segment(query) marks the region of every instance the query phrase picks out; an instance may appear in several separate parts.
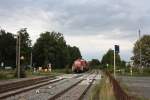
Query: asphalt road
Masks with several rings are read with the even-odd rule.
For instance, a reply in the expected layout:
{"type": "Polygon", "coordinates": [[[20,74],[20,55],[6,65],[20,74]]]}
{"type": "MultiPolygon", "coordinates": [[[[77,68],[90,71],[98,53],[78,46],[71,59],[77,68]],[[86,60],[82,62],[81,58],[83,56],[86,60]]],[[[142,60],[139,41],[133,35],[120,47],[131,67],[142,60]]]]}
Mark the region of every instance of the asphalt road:
{"type": "Polygon", "coordinates": [[[123,76],[119,76],[119,77],[123,82],[124,83],[127,85],[132,94],[136,95],[137,96],[144,97],[150,99],[150,77],[135,77],[123,76]]]}

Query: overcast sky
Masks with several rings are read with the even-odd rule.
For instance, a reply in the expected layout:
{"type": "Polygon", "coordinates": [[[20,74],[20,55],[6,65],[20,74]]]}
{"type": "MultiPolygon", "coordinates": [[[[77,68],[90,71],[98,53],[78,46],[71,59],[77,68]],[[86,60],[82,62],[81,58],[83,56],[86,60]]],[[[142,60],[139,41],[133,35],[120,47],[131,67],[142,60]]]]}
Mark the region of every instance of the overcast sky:
{"type": "Polygon", "coordinates": [[[113,48],[113,44],[119,44],[121,51],[121,58],[128,61],[132,55],[132,49],[135,42],[138,37],[138,33],[139,26],[141,30],[143,36],[145,34],[150,34],[150,5],[149,7],[150,1],[148,0],[0,0],[0,26],[7,31],[15,33],[21,28],[27,27],[33,43],[35,42],[41,32],[48,31],[55,31],[63,33],[67,43],[73,46],[77,46],[80,48],[83,58],[90,60],[90,59],[95,58],[101,59],[102,55],[110,48],[113,48]]]}

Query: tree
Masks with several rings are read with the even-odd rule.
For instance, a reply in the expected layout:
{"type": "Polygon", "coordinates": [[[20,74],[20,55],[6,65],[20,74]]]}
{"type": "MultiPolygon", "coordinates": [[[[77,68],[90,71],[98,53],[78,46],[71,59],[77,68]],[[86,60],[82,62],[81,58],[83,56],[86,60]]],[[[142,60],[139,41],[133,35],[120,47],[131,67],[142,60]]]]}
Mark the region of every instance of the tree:
{"type": "Polygon", "coordinates": [[[51,32],[45,32],[40,35],[40,39],[39,37],[34,45],[33,50],[33,60],[36,66],[45,66],[49,63],[50,63],[54,66],[57,67],[61,67],[63,66],[64,68],[65,62],[64,60],[65,56],[65,52],[64,52],[66,45],[66,43],[62,34],[61,33],[51,32]]]}
{"type": "Polygon", "coordinates": [[[95,66],[99,66],[100,65],[100,61],[97,59],[92,59],[90,63],[91,68],[92,67],[95,66]]]}
{"type": "MultiPolygon", "coordinates": [[[[109,49],[105,55],[104,53],[104,57],[103,55],[101,62],[104,66],[105,65],[109,64],[109,66],[113,66],[114,62],[114,51],[111,49],[109,49]]],[[[117,52],[115,56],[116,58],[116,66],[120,66],[121,62],[121,59],[119,54],[117,52]]]]}
{"type": "Polygon", "coordinates": [[[12,34],[12,33],[7,32],[4,30],[0,30],[0,63],[3,62],[5,66],[10,66],[15,67],[16,59],[16,40],[12,34]]]}
{"type": "Polygon", "coordinates": [[[31,41],[29,35],[28,31],[27,33],[27,28],[23,28],[19,30],[18,33],[19,35],[20,33],[20,53],[21,51],[20,56],[23,56],[24,57],[23,64],[25,65],[29,65],[30,64],[30,60],[31,48],[31,41]]]}
{"type": "Polygon", "coordinates": [[[47,66],[48,63],[50,63],[56,68],[63,68],[67,66],[65,65],[71,65],[72,62],[76,59],[80,57],[81,57],[80,50],[76,47],[72,47],[66,44],[66,42],[62,34],[58,32],[44,32],[46,33],[42,33],[34,45],[33,50],[33,61],[35,64],[35,66],[47,66]]]}
{"type": "Polygon", "coordinates": [[[126,61],[122,60],[120,64],[120,67],[125,68],[126,66],[126,61]]]}
{"type": "Polygon", "coordinates": [[[68,58],[68,62],[69,66],[72,66],[73,63],[76,59],[81,58],[82,58],[79,48],[75,46],[72,47],[68,45],[67,47],[68,51],[68,55],[69,57],[68,58]]]}
{"type": "Polygon", "coordinates": [[[134,56],[131,58],[134,62],[135,67],[136,66],[140,66],[140,46],[141,48],[141,60],[142,64],[141,62],[142,66],[149,67],[150,67],[150,35],[144,35],[141,39],[136,41],[134,45],[133,52],[134,56]]]}
{"type": "MultiPolygon", "coordinates": [[[[18,39],[21,38],[19,39],[21,40],[16,42],[20,42],[16,44],[19,44],[20,43],[20,58],[19,56],[20,64],[20,78],[22,78],[26,77],[25,68],[25,66],[26,68],[28,64],[29,66],[30,60],[31,46],[31,41],[28,33],[26,28],[23,28],[21,29],[17,32],[19,36],[18,39]],[[22,56],[24,59],[21,59],[22,56]]],[[[17,77],[18,67],[15,74],[16,78],[17,77]]],[[[19,49],[19,48],[17,45],[18,49],[19,49]]]]}

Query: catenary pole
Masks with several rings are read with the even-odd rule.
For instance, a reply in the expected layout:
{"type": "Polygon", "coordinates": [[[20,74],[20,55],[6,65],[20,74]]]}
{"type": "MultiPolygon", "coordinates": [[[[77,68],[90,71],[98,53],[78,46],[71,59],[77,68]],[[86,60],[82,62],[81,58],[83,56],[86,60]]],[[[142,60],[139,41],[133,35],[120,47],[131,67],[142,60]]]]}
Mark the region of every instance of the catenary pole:
{"type": "Polygon", "coordinates": [[[141,31],[139,29],[139,45],[140,53],[139,51],[140,55],[140,68],[142,68],[142,58],[141,51],[142,53],[141,48],[141,31]]]}
{"type": "Polygon", "coordinates": [[[18,78],[20,78],[20,46],[21,42],[20,44],[21,40],[20,38],[21,38],[19,33],[18,35],[18,65],[17,63],[18,67],[18,71],[17,75],[18,73],[18,78]]]}

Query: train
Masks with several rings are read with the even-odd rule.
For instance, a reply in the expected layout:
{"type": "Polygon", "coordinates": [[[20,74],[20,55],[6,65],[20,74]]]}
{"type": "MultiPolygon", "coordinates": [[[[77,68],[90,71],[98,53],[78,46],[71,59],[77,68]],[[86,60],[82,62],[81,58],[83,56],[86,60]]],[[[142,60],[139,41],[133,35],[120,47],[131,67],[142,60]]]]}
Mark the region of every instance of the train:
{"type": "Polygon", "coordinates": [[[76,73],[80,72],[84,72],[88,70],[89,68],[87,61],[83,59],[77,59],[73,62],[72,69],[73,72],[78,72],[76,73]]]}

